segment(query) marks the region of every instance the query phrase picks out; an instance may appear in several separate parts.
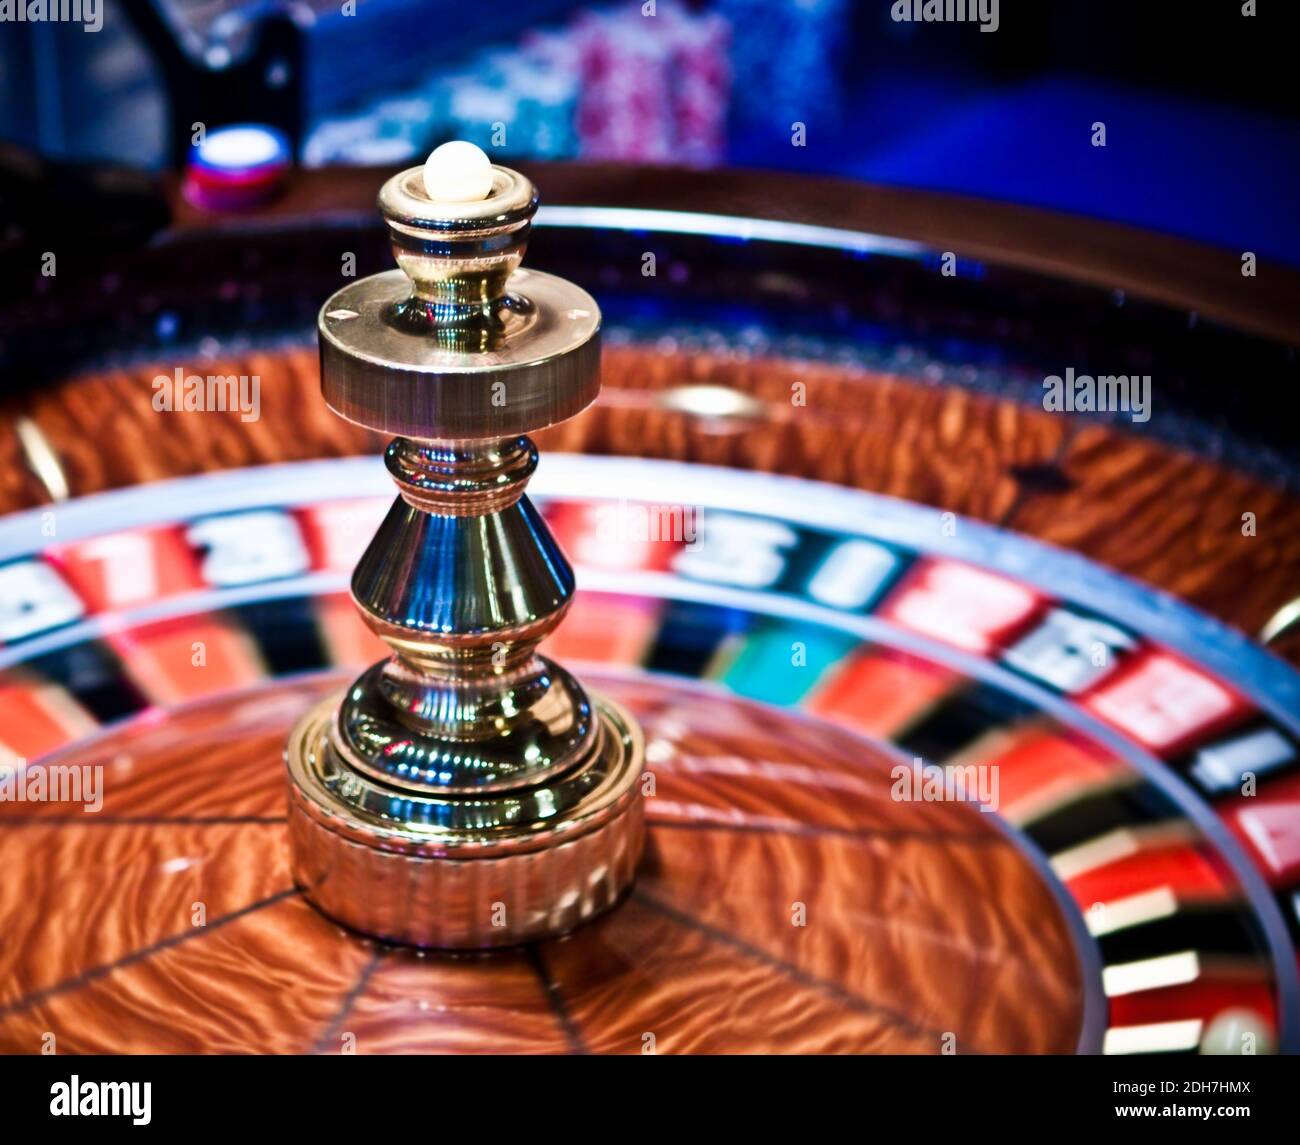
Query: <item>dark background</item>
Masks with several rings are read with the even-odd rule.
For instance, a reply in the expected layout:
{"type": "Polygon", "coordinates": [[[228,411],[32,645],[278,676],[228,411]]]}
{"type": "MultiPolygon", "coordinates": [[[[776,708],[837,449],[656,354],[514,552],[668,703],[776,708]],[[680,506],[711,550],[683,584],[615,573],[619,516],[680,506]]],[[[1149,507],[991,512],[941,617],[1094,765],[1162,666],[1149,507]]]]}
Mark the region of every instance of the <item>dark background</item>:
{"type": "MultiPolygon", "coordinates": [[[[292,116],[298,156],[309,164],[406,162],[450,136],[485,137],[493,118],[509,121],[513,139],[498,158],[608,158],[699,165],[727,164],[819,172],[1044,206],[1148,227],[1300,265],[1300,117],[1290,0],[1261,0],[1255,17],[1243,16],[1241,0],[1001,0],[998,31],[983,34],[975,24],[895,23],[887,0],[660,0],[655,19],[641,17],[639,0],[586,5],[563,0],[356,0],[356,14],[343,16],[340,1],[288,4],[226,0],[104,0],[104,30],[90,35],[76,25],[0,23],[0,138],[56,158],[107,160],[158,168],[178,160],[169,110],[210,123],[292,116]],[[559,52],[544,90],[527,92],[522,61],[541,32],[554,47],[583,35],[607,42],[624,96],[644,85],[650,110],[665,102],[645,65],[676,19],[681,43],[717,33],[728,79],[709,95],[725,128],[717,145],[692,148],[633,143],[611,155],[574,129],[575,108],[591,81],[559,52]],[[239,71],[270,20],[289,40],[270,35],[256,67],[239,71]],[[807,123],[807,147],[790,146],[790,123],[807,123]],[[1107,147],[1089,144],[1094,121],[1106,123],[1107,147]],[[176,82],[177,59],[206,81],[176,82]]],[[[664,74],[675,91],[683,80],[675,63],[664,74]]]]}

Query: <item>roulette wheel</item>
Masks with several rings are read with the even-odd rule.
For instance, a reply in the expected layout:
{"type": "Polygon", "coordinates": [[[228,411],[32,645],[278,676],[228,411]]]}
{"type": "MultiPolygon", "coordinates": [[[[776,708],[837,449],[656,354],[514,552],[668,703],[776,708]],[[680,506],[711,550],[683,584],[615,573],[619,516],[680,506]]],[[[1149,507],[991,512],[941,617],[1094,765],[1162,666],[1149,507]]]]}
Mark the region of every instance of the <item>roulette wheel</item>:
{"type": "Polygon", "coordinates": [[[556,167],[533,172],[552,205],[538,214],[533,178],[497,165],[487,198],[427,190],[420,169],[299,174],[278,200],[243,215],[206,215],[169,186],[170,224],[149,243],[80,264],[0,318],[10,378],[0,442],[0,848],[0,1048],[17,1053],[687,1053],[1265,1053],[1295,1050],[1300,1031],[1296,949],[1300,903],[1300,679],[1292,627],[1300,568],[1294,446],[1249,384],[1223,395],[1224,369],[1286,385],[1296,374],[1288,279],[1243,307],[1213,262],[1176,281],[1142,269],[1192,257],[1179,243],[1079,222],[1047,242],[1042,217],[780,177],[556,167]],[[1039,378],[1092,363],[1157,379],[1154,418],[1074,418],[1043,405],[1039,378]]]}

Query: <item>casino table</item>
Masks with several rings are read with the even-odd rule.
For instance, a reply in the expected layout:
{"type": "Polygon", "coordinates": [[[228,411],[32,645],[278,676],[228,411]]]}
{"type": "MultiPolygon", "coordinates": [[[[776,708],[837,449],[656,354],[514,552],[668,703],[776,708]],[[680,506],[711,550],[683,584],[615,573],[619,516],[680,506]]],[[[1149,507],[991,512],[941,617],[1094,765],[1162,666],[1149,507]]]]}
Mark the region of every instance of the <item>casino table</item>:
{"type": "Polygon", "coordinates": [[[646,848],[635,885],[608,914],[566,933],[483,954],[420,949],[356,933],[314,910],[290,871],[282,753],[295,720],[387,651],[356,613],[348,582],[392,498],[380,433],[336,418],[322,401],[314,322],[326,295],[393,262],[373,201],[389,170],[295,172],[278,200],[244,213],[203,212],[169,182],[156,191],[169,222],[146,242],[107,251],[83,243],[68,267],[0,315],[7,384],[0,419],[0,754],[10,795],[0,803],[0,1050],[33,1054],[53,1035],[61,1052],[1141,1053],[1294,1052],[1300,1045],[1300,635],[1300,452],[1277,395],[1296,383],[1300,277],[1276,265],[1244,278],[1239,253],[1003,203],[776,174],[525,164],[543,197],[526,264],[580,284],[602,312],[602,395],[589,410],[535,434],[542,460],[528,493],[575,569],[578,594],[542,649],[640,721],[654,794],[645,800],[646,848]],[[1152,376],[1151,418],[1045,409],[1043,378],[1067,371],[1152,376]],[[157,380],[189,375],[258,378],[255,404],[222,412],[159,409],[157,380]],[[102,775],[93,812],[40,794],[89,764],[102,775]]]}

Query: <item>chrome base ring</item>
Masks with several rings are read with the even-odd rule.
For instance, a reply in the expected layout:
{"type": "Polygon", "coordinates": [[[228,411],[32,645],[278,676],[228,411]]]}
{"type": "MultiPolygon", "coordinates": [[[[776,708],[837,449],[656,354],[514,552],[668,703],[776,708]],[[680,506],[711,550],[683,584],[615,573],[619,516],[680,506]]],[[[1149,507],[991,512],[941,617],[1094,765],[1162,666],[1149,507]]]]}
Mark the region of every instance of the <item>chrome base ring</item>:
{"type": "Polygon", "coordinates": [[[619,706],[592,696],[598,731],[588,752],[562,775],[525,791],[495,793],[476,798],[436,798],[386,784],[351,767],[337,744],[336,719],[340,696],[316,704],[295,726],[285,754],[289,777],[289,822],[293,877],[308,899],[325,914],[352,929],[392,943],[459,950],[508,946],[566,933],[616,904],[633,880],[644,844],[644,803],[639,784],[645,751],[638,726],[619,706]]]}

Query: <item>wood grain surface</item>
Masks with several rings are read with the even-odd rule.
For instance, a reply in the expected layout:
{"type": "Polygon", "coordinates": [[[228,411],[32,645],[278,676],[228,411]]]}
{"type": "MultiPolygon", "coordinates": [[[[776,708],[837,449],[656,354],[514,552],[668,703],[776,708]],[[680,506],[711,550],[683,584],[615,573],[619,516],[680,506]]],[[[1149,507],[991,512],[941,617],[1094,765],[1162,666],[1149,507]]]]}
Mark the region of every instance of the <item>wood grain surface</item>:
{"type": "Polygon", "coordinates": [[[342,675],[279,684],[134,722],[45,762],[102,765],[106,801],[98,814],[52,804],[0,803],[0,984],[0,1051],[36,1053],[51,1034],[60,1052],[661,1052],[980,1052],[1071,1052],[1078,1046],[1085,983],[1068,923],[1039,870],[986,815],[964,804],[895,802],[890,796],[892,758],[860,738],[820,721],[645,677],[592,675],[591,684],[633,709],[644,724],[655,787],[648,806],[652,840],[640,881],[628,900],[602,921],[565,938],[491,956],[452,956],[387,948],[342,931],[309,908],[289,882],[281,753],[288,726],[314,697],[343,683],[342,675]]]}
{"type": "MultiPolygon", "coordinates": [[[[1184,599],[1255,636],[1277,611],[1300,595],[1300,500],[1256,479],[1137,435],[966,390],[853,368],[772,358],[742,360],[713,354],[680,355],[638,345],[606,348],[603,397],[585,414],[536,436],[542,449],[674,459],[805,477],[896,496],[1011,529],[1080,553],[1184,599]],[[725,386],[755,400],[745,416],[718,419],[672,409],[673,393],[694,385],[725,386]],[[790,404],[791,384],[807,386],[807,405],[790,404]],[[1253,535],[1243,528],[1245,514],[1254,514],[1253,535]]],[[[258,374],[262,379],[262,417],[246,424],[234,413],[159,414],[151,406],[153,376],[174,367],[148,366],[76,379],[54,390],[13,400],[0,410],[0,512],[41,504],[45,495],[24,460],[13,422],[22,415],[38,425],[63,465],[74,496],[169,477],[251,465],[380,451],[382,440],[333,416],[319,398],[316,352],[304,347],[204,363],[204,373],[258,374]]],[[[1300,665],[1300,632],[1275,649],[1300,665]]]]}

